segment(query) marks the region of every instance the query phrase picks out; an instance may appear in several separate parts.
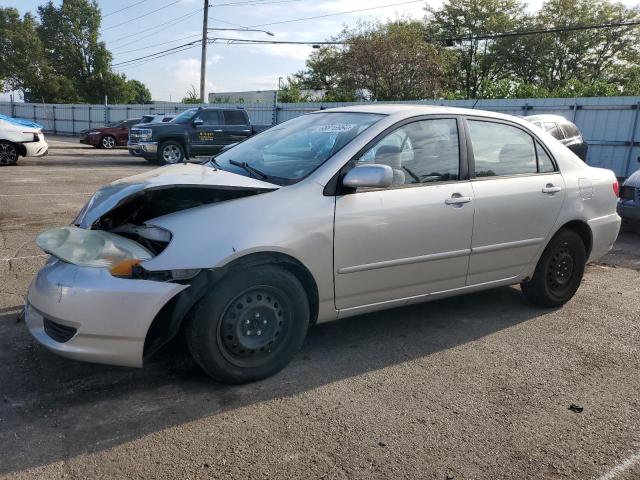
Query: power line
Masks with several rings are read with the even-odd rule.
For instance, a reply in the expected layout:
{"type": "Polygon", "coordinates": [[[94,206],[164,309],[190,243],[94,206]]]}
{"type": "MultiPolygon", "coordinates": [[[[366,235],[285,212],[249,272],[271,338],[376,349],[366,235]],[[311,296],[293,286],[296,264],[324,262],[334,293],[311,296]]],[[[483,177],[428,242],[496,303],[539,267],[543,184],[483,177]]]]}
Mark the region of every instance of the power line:
{"type": "Polygon", "coordinates": [[[444,38],[443,41],[456,42],[474,40],[487,40],[512,37],[533,35],[549,33],[560,33],[574,31],[597,29],[611,28],[629,26],[635,26],[640,25],[640,20],[637,21],[623,22],[604,24],[588,25],[580,25],[560,27],[546,29],[532,30],[516,31],[473,36],[444,38]]]}
{"type": "Polygon", "coordinates": [[[104,18],[123,11],[134,7],[138,5],[147,1],[148,0],[140,0],[138,2],[123,8],[110,12],[101,16],[104,18]]]}
{"type": "MultiPolygon", "coordinates": [[[[164,29],[157,30],[160,27],[170,24],[174,25],[183,21],[201,12],[203,8],[199,8],[184,15],[177,17],[171,19],[167,21],[136,32],[125,36],[120,37],[114,41],[110,42],[110,46],[125,39],[138,36],[151,30],[155,30],[153,33],[149,34],[150,35],[163,31],[164,29]]],[[[130,42],[120,45],[120,47],[132,44],[137,42],[138,40],[130,42]]]]}
{"type": "Polygon", "coordinates": [[[201,40],[196,40],[191,42],[157,52],[128,60],[113,64],[114,68],[115,67],[119,66],[153,57],[170,52],[178,53],[174,51],[189,46],[194,46],[201,43],[201,40]]]}
{"type": "Polygon", "coordinates": [[[156,13],[178,3],[179,3],[183,0],[176,0],[172,2],[145,14],[130,19],[124,22],[107,27],[102,29],[103,32],[115,28],[128,24],[137,20],[156,13]]]}
{"type": "Polygon", "coordinates": [[[134,63],[129,64],[122,67],[116,67],[120,70],[126,70],[144,65],[153,61],[160,58],[178,53],[189,50],[195,48],[199,46],[198,44],[194,45],[191,45],[176,51],[165,53],[167,54],[160,55],[154,58],[138,61],[134,63]]]}
{"type": "MultiPolygon", "coordinates": [[[[135,52],[136,51],[147,50],[147,49],[156,47],[173,43],[189,39],[193,39],[195,37],[200,37],[200,34],[195,34],[179,38],[165,42],[160,43],[156,43],[152,45],[148,45],[143,47],[132,49],[125,51],[116,51],[111,53],[118,55],[135,52]]],[[[136,41],[131,43],[136,43],[136,41]]]]}
{"type": "Polygon", "coordinates": [[[208,19],[214,21],[233,26],[238,27],[242,29],[247,29],[251,27],[241,25],[231,22],[224,20],[211,17],[208,17],[208,19]]]}
{"type": "Polygon", "coordinates": [[[373,10],[380,9],[409,4],[419,3],[423,3],[425,0],[411,0],[397,3],[359,9],[334,13],[315,16],[281,21],[262,24],[254,25],[249,26],[250,28],[291,23],[315,19],[330,17],[373,10]]]}
{"type": "Polygon", "coordinates": [[[235,45],[236,44],[240,45],[245,44],[276,44],[309,45],[315,46],[316,45],[346,45],[352,42],[338,41],[321,41],[317,42],[307,41],[289,41],[267,40],[261,40],[247,39],[235,38],[215,37],[210,39],[209,38],[209,43],[215,43],[219,40],[227,42],[227,44],[235,45]]]}
{"type": "Polygon", "coordinates": [[[250,0],[245,1],[229,3],[226,3],[211,5],[211,7],[223,7],[228,6],[249,5],[268,5],[285,3],[298,2],[304,0],[280,0],[270,1],[250,0]]]}

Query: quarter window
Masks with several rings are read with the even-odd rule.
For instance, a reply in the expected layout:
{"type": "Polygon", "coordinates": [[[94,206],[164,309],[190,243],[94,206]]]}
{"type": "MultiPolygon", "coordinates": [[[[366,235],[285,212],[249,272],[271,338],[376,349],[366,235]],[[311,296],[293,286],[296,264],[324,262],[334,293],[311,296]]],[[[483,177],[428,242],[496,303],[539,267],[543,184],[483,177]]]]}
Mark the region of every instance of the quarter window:
{"type": "Polygon", "coordinates": [[[547,173],[554,172],[555,170],[554,164],[546,152],[536,140],[536,149],[538,161],[538,169],[539,173],[547,173]]]}
{"type": "Polygon", "coordinates": [[[475,177],[503,176],[532,173],[537,173],[536,153],[533,138],[522,130],[509,125],[490,122],[469,120],[468,121],[475,162],[475,177]]]}
{"type": "Polygon", "coordinates": [[[393,185],[396,186],[454,180],[459,179],[459,148],[457,123],[455,119],[436,119],[418,121],[407,124],[391,132],[359,158],[358,164],[374,163],[388,165],[393,169],[393,185]]]}

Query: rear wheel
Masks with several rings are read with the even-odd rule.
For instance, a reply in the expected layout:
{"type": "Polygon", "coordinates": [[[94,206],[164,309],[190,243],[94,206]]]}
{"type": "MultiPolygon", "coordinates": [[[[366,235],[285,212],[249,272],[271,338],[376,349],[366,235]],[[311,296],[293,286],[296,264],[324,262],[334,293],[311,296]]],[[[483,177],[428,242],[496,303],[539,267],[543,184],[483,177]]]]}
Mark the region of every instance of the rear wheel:
{"type": "Polygon", "coordinates": [[[6,166],[16,164],[18,160],[18,151],[16,146],[10,142],[2,141],[0,144],[0,165],[6,166]]]}
{"type": "Polygon", "coordinates": [[[175,164],[182,162],[184,160],[185,156],[184,150],[181,144],[175,141],[166,141],[161,144],[158,153],[158,162],[160,165],[175,164]]]}
{"type": "Polygon", "coordinates": [[[572,230],[562,229],[551,240],[544,251],[537,265],[531,281],[521,284],[523,294],[531,302],[542,307],[558,307],[570,300],[579,288],[584,272],[586,261],[586,253],[584,244],[580,236],[572,230]]]}
{"type": "Polygon", "coordinates": [[[188,319],[185,331],[189,348],[196,362],[214,379],[227,383],[244,383],[262,379],[271,376],[286,366],[303,344],[310,318],[306,292],[296,277],[289,272],[276,266],[264,265],[232,272],[217,285],[214,291],[200,301],[188,319]]]}

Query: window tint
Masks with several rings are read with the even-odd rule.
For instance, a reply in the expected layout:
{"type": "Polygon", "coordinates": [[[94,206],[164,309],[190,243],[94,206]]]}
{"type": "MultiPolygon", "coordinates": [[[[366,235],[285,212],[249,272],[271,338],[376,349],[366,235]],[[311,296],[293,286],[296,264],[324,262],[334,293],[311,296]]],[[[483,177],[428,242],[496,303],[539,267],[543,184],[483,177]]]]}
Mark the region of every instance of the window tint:
{"type": "Polygon", "coordinates": [[[554,165],[552,161],[545,151],[537,141],[536,144],[536,148],[538,160],[538,171],[541,173],[547,173],[556,171],[554,165]]]}
{"type": "Polygon", "coordinates": [[[148,123],[152,121],[154,117],[150,115],[145,115],[147,116],[144,116],[140,119],[140,123],[148,123]]]}
{"type": "Polygon", "coordinates": [[[367,163],[373,163],[389,165],[393,170],[393,185],[401,185],[453,180],[459,179],[459,149],[457,123],[455,119],[434,119],[414,122],[403,126],[388,134],[358,160],[358,164],[367,163]]]}
{"type": "Polygon", "coordinates": [[[225,125],[245,125],[247,124],[245,116],[243,112],[239,110],[226,110],[223,112],[224,120],[225,125]]]}
{"type": "Polygon", "coordinates": [[[522,130],[509,125],[490,122],[469,120],[468,121],[475,162],[475,177],[500,176],[533,173],[537,173],[536,155],[533,138],[522,130]]]}
{"type": "Polygon", "coordinates": [[[219,125],[223,122],[220,121],[219,111],[215,110],[204,110],[198,114],[196,118],[202,120],[204,125],[219,125]]]}

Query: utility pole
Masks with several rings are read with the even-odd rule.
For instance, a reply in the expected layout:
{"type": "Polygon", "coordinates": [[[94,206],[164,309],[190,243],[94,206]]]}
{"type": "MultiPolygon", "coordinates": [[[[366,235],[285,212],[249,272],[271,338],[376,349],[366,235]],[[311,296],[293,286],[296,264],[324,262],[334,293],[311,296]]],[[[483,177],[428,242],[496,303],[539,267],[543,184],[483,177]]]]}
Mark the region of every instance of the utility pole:
{"type": "Polygon", "coordinates": [[[206,73],[207,39],[208,17],[209,0],[204,0],[204,9],[203,24],[202,39],[201,62],[200,91],[200,102],[203,103],[205,102],[205,81],[206,73]]]}

